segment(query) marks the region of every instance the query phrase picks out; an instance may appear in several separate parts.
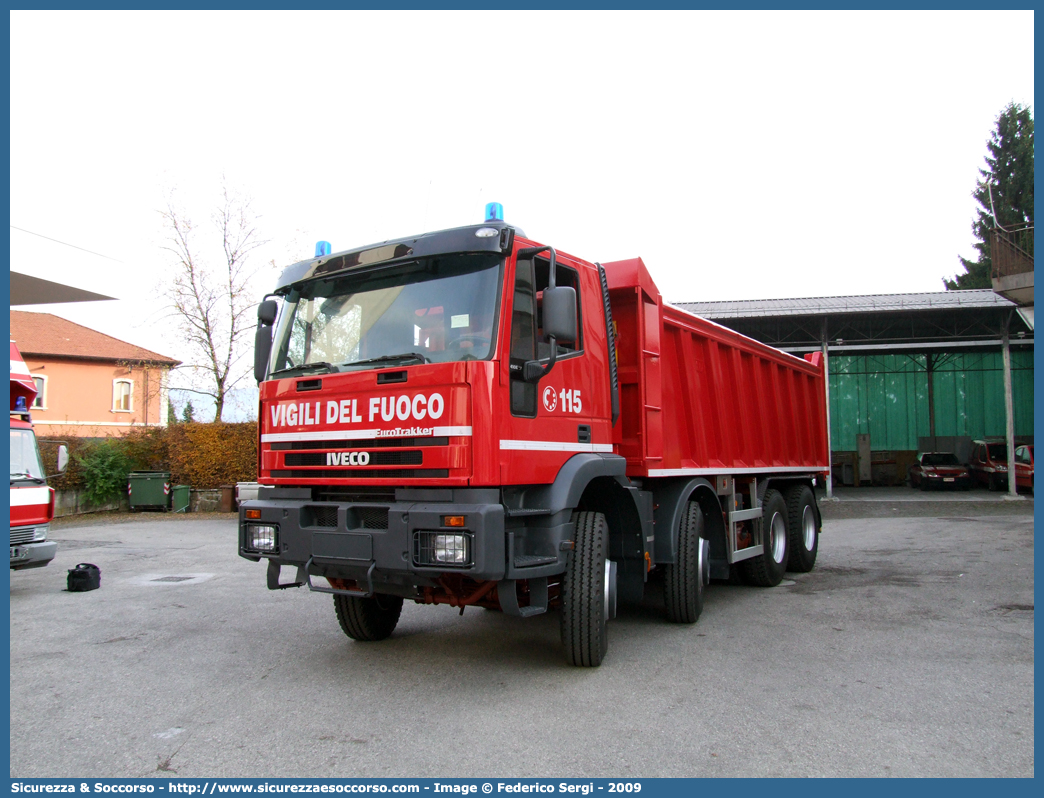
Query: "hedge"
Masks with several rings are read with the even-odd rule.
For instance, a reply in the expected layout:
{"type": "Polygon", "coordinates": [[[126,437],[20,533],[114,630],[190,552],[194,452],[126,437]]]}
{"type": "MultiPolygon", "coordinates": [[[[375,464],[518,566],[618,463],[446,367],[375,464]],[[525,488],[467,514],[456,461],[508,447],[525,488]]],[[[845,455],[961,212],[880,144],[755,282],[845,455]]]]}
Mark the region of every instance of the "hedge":
{"type": "Polygon", "coordinates": [[[189,422],[163,427],[137,428],[124,436],[101,439],[93,438],[40,438],[40,447],[46,474],[57,472],[56,462],[58,443],[64,443],[69,447],[70,461],[66,474],[49,481],[57,489],[85,489],[85,472],[94,458],[100,458],[114,447],[127,458],[130,471],[170,471],[173,484],[186,484],[198,489],[208,489],[243,481],[256,481],[257,423],[189,422]]]}

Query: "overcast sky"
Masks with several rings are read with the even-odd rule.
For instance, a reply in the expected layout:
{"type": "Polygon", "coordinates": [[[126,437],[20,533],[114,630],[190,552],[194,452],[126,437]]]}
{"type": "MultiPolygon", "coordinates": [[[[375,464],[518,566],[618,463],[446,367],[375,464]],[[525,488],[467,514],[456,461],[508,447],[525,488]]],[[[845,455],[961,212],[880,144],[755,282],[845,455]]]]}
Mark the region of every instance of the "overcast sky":
{"type": "MultiPolygon", "coordinates": [[[[285,263],[313,255],[315,240],[330,240],[335,251],[391,238],[481,221],[484,204],[494,199],[527,235],[584,259],[605,261],[642,256],[668,302],[931,291],[959,270],[958,255],[972,256],[973,189],[995,119],[1008,101],[1033,104],[1033,12],[498,13],[494,12],[63,12],[11,13],[11,269],[115,296],[121,301],[36,307],[176,358],[187,358],[158,297],[170,272],[159,214],[169,192],[202,229],[217,202],[222,178],[251,198],[270,246],[260,258],[285,263]]],[[[269,268],[257,286],[258,300],[277,274],[269,268]]]]}

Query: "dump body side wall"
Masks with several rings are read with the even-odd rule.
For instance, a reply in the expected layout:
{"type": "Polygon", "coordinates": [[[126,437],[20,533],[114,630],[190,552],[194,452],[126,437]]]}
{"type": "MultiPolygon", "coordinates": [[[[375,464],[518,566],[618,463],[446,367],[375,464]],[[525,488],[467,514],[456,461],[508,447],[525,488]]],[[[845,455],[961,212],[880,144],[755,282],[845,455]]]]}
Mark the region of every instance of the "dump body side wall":
{"type": "Polygon", "coordinates": [[[823,370],[818,356],[806,361],[787,354],[717,324],[664,303],[640,259],[605,264],[614,321],[618,329],[617,347],[620,371],[622,416],[614,431],[620,453],[627,459],[628,475],[639,477],[691,474],[824,472],[829,464],[823,370]]]}

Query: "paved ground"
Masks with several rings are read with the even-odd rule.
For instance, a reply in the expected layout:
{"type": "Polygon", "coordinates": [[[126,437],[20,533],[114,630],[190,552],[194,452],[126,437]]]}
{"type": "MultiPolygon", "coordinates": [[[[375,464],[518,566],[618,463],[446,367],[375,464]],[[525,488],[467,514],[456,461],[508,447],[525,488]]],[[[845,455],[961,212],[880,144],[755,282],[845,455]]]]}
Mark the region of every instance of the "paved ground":
{"type": "Polygon", "coordinates": [[[340,633],[328,595],[265,590],[264,566],[235,557],[235,522],[230,516],[113,516],[56,523],[59,557],[46,569],[11,574],[11,776],[83,776],[1033,776],[1033,504],[1020,501],[1016,515],[966,514],[946,517],[852,518],[827,521],[816,570],[768,590],[714,584],[703,616],[693,628],[669,625],[654,598],[613,621],[609,657],[599,670],[566,667],[559,649],[557,613],[523,621],[480,610],[408,605],[394,637],[380,644],[352,643],[340,633]],[[82,595],[64,592],[65,571],[84,560],[102,567],[102,589],[82,595]]]}
{"type": "Polygon", "coordinates": [[[907,487],[876,487],[862,488],[840,487],[834,489],[833,498],[828,501],[822,489],[816,490],[824,519],[925,517],[942,516],[996,516],[1033,514],[1033,494],[1021,494],[1013,500],[1005,493],[988,491],[983,488],[975,488],[969,491],[935,490],[924,492],[907,487]]]}

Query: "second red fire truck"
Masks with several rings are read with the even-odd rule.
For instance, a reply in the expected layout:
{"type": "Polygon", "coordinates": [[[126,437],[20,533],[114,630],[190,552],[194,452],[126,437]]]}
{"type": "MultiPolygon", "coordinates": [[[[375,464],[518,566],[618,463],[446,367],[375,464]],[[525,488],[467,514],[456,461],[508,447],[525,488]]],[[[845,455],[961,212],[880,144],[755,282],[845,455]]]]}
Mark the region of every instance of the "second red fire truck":
{"type": "Polygon", "coordinates": [[[739,577],[754,585],[775,586],[787,571],[811,571],[817,556],[821,520],[812,487],[829,469],[823,370],[818,353],[802,360],[664,303],[641,258],[598,265],[526,237],[493,203],[484,223],[334,253],[321,241],[314,258],[286,268],[275,292],[259,306],[254,372],[260,384],[259,495],[240,509],[239,554],[268,564],[269,589],[303,586],[332,595],[340,627],[355,640],[382,640],[394,631],[404,602],[485,607],[523,618],[558,608],[565,656],[575,665],[598,666],[607,652],[607,626],[620,602],[638,602],[659,570],[667,618],[682,624],[698,620],[709,580],[739,577]],[[281,579],[282,566],[291,566],[292,582],[281,579]]]}
{"type": "MultiPolygon", "coordinates": [[[[37,394],[37,388],[13,340],[10,352],[10,555],[10,568],[14,570],[43,567],[53,559],[57,551],[57,543],[48,539],[50,523],[54,515],[55,492],[47,483],[30,415],[30,408],[37,394]]],[[[67,448],[63,445],[58,448],[58,470],[64,472],[68,459],[67,448]]]]}

